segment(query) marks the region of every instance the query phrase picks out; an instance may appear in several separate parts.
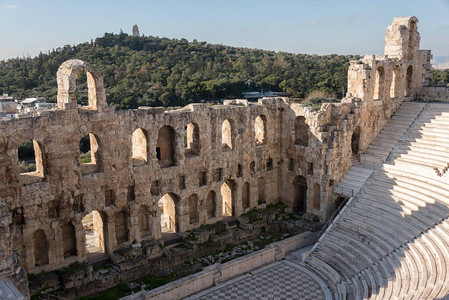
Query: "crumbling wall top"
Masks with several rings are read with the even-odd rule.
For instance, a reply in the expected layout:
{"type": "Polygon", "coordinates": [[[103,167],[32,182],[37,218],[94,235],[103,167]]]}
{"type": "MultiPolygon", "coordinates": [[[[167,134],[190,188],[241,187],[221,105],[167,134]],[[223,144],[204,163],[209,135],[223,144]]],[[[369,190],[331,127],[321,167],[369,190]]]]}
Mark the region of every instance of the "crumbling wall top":
{"type": "Polygon", "coordinates": [[[388,26],[387,29],[385,39],[385,54],[392,58],[407,59],[412,59],[416,58],[416,55],[419,50],[420,38],[417,28],[418,19],[412,15],[408,17],[398,17],[393,19],[392,25],[388,26]]]}

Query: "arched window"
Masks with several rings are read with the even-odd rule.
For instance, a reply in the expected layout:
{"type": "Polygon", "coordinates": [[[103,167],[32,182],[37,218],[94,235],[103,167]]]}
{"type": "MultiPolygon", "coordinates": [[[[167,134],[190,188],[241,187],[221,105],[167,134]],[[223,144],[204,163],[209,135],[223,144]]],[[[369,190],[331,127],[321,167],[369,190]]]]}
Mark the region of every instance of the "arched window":
{"type": "Polygon", "coordinates": [[[158,204],[161,211],[161,233],[168,232],[179,232],[178,228],[179,226],[177,218],[177,206],[179,202],[179,197],[175,195],[170,193],[171,194],[166,194],[159,200],[158,204]]]}
{"type": "Polygon", "coordinates": [[[294,158],[290,158],[289,163],[289,165],[288,170],[290,171],[294,171],[295,167],[295,162],[294,158]]]}
{"type": "Polygon", "coordinates": [[[298,145],[307,147],[308,145],[309,127],[305,121],[305,117],[301,116],[299,116],[295,118],[295,131],[294,129],[295,144],[298,145]]]}
{"type": "Polygon", "coordinates": [[[76,236],[75,227],[72,223],[67,223],[62,226],[62,237],[63,241],[64,257],[65,258],[72,256],[76,256],[77,254],[76,236]]]}
{"type": "Polygon", "coordinates": [[[352,154],[354,155],[358,154],[359,150],[360,136],[360,126],[358,126],[354,131],[351,140],[351,146],[352,154]]]}
{"type": "Polygon", "coordinates": [[[395,98],[399,96],[400,82],[400,66],[398,65],[396,65],[393,70],[393,74],[392,81],[390,88],[390,98],[395,98]]]}
{"type": "Polygon", "coordinates": [[[185,135],[184,139],[185,145],[185,151],[186,155],[199,155],[200,149],[200,141],[199,128],[197,124],[195,123],[190,123],[186,126],[185,131],[185,135]]]}
{"type": "Polygon", "coordinates": [[[250,173],[251,175],[255,174],[255,161],[252,161],[250,164],[250,173]]]}
{"type": "Polygon", "coordinates": [[[91,173],[101,171],[101,166],[100,161],[101,163],[100,151],[99,140],[97,136],[91,133],[87,134],[80,141],[79,145],[80,149],[80,158],[81,170],[83,174],[91,173]]]}
{"type": "Polygon", "coordinates": [[[250,186],[248,182],[245,182],[242,187],[242,206],[243,208],[247,208],[250,207],[250,186]]]}
{"type": "Polygon", "coordinates": [[[413,67],[411,65],[407,68],[406,77],[406,81],[405,96],[411,96],[412,92],[412,81],[413,71],[413,67]]]}
{"type": "Polygon", "coordinates": [[[256,144],[265,144],[266,142],[266,118],[264,115],[260,115],[256,117],[255,122],[255,140],[256,144]]]}
{"type": "Polygon", "coordinates": [[[266,203],[266,190],[265,181],[263,177],[262,177],[258,179],[258,202],[259,204],[266,203]]]}
{"type": "Polygon", "coordinates": [[[99,253],[106,252],[105,237],[107,237],[106,231],[106,227],[102,225],[105,218],[104,214],[95,210],[86,215],[82,220],[83,227],[85,231],[86,247],[86,251],[88,256],[94,253],[99,253]]]}
{"type": "Polygon", "coordinates": [[[194,224],[198,223],[199,218],[198,217],[198,198],[196,194],[192,194],[188,199],[189,212],[189,216],[190,224],[194,224]]]}
{"type": "Polygon", "coordinates": [[[142,205],[139,209],[138,216],[139,214],[139,228],[141,235],[141,237],[146,236],[150,234],[150,228],[148,212],[148,206],[144,205],[142,205]]]}
{"type": "Polygon", "coordinates": [[[35,231],[33,235],[34,256],[35,264],[38,265],[44,265],[49,263],[48,248],[48,246],[45,232],[44,231],[39,229],[40,230],[35,231]]]}
{"type": "Polygon", "coordinates": [[[160,128],[158,132],[158,136],[156,150],[156,154],[161,166],[163,167],[168,166],[173,166],[175,163],[175,132],[171,126],[167,126],[167,125],[160,128]]]}
{"type": "Polygon", "coordinates": [[[128,232],[127,217],[125,212],[121,211],[116,214],[115,219],[115,231],[117,244],[121,244],[127,242],[128,240],[128,232]]]}
{"type": "Polygon", "coordinates": [[[207,212],[208,218],[211,218],[216,217],[216,195],[215,191],[210,191],[207,196],[207,200],[206,202],[207,208],[207,212]]]}
{"type": "Polygon", "coordinates": [[[383,99],[384,97],[385,76],[384,68],[381,66],[379,66],[376,71],[375,83],[374,94],[373,99],[376,100],[383,99]]]}
{"type": "Polygon", "coordinates": [[[307,182],[305,177],[301,176],[296,176],[293,182],[294,195],[293,196],[293,212],[297,214],[301,214],[306,212],[307,198],[307,182]]]}
{"type": "Polygon", "coordinates": [[[320,185],[317,183],[315,183],[313,187],[313,209],[318,210],[320,210],[321,199],[320,190],[320,185]]]}
{"type": "Polygon", "coordinates": [[[73,59],[64,62],[59,68],[57,73],[58,93],[57,98],[58,108],[63,109],[68,108],[73,109],[77,109],[77,103],[84,104],[88,104],[87,109],[100,110],[106,106],[106,98],[103,83],[103,79],[100,72],[85,62],[77,59],[73,59]],[[86,80],[87,84],[87,99],[77,99],[76,93],[77,87],[77,82],[79,79],[86,80]]]}
{"type": "Polygon", "coordinates": [[[234,213],[234,185],[235,187],[234,182],[230,181],[225,181],[222,185],[221,189],[222,201],[222,209],[223,207],[222,214],[224,216],[232,216],[234,213]]]}
{"type": "Polygon", "coordinates": [[[234,149],[233,146],[233,137],[232,120],[228,119],[226,119],[222,124],[222,147],[224,150],[229,149],[234,149]]]}
{"type": "Polygon", "coordinates": [[[205,186],[207,183],[207,172],[205,171],[200,171],[198,175],[198,180],[199,186],[205,186]]]}
{"type": "Polygon", "coordinates": [[[27,174],[42,177],[44,176],[43,157],[41,148],[38,142],[34,140],[29,140],[20,144],[18,148],[18,158],[20,169],[20,174],[27,174]]]}
{"type": "Polygon", "coordinates": [[[132,137],[132,154],[133,164],[135,165],[139,165],[144,163],[147,162],[148,157],[147,154],[147,136],[144,130],[140,128],[138,128],[133,132],[132,137]]]}
{"type": "Polygon", "coordinates": [[[243,166],[240,164],[238,164],[237,167],[237,177],[242,177],[243,175],[243,166]]]}

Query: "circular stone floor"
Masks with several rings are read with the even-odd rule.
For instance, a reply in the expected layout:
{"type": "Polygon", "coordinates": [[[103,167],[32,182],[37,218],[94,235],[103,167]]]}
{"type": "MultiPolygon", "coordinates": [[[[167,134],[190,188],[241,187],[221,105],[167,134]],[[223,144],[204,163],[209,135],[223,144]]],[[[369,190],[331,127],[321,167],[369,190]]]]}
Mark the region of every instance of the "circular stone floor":
{"type": "Polygon", "coordinates": [[[275,300],[288,299],[311,299],[318,300],[325,299],[325,295],[317,281],[311,277],[307,275],[301,267],[290,261],[285,260],[280,262],[276,262],[233,279],[215,287],[206,290],[184,299],[232,300],[237,299],[271,299],[275,300]]]}

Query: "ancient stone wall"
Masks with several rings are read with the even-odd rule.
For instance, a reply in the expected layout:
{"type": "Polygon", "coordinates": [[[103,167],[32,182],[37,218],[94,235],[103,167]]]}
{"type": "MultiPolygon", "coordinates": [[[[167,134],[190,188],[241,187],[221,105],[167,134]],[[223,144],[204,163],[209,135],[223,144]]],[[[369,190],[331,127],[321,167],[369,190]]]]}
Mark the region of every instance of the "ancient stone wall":
{"type": "Polygon", "coordinates": [[[58,71],[58,109],[42,112],[37,116],[0,122],[0,195],[12,217],[10,221],[11,235],[7,239],[11,246],[2,252],[18,251],[22,266],[32,273],[56,269],[87,258],[85,228],[81,220],[92,211],[91,226],[96,229],[96,247],[102,252],[111,253],[118,248],[147,239],[161,240],[162,232],[182,232],[222,220],[227,216],[237,216],[261,204],[282,201],[291,206],[294,213],[312,213],[325,221],[334,210],[334,188],[355,159],[366,149],[402,101],[415,98],[427,82],[430,52],[419,50],[419,37],[416,17],[397,18],[387,30],[385,56],[369,56],[351,62],[348,73],[348,95],[341,103],[323,104],[320,111],[280,98],[265,98],[251,104],[244,100],[228,100],[222,105],[192,104],[178,110],[166,111],[162,108],[141,108],[136,110],[116,111],[107,105],[101,74],[86,62],[74,59],[63,63],[58,71]],[[18,145],[29,140],[33,141],[37,171],[27,173],[19,173],[18,145]],[[87,73],[89,106],[78,107],[75,94],[77,77],[82,72],[87,73]],[[81,139],[90,145],[90,162],[81,163],[80,143],[81,139]]]}
{"type": "Polygon", "coordinates": [[[439,86],[430,86],[426,87],[423,87],[417,94],[416,98],[420,100],[427,101],[434,101],[449,102],[449,87],[439,86]]]}
{"type": "Polygon", "coordinates": [[[417,18],[413,17],[395,18],[392,25],[388,27],[385,40],[385,55],[367,55],[359,60],[351,61],[348,73],[348,91],[346,97],[339,104],[323,104],[319,112],[295,103],[288,104],[289,109],[285,109],[281,124],[282,138],[281,153],[284,164],[281,175],[280,188],[283,201],[295,207],[305,207],[307,212],[315,213],[323,219],[327,219],[335,208],[334,188],[351,165],[351,158],[360,159],[360,156],[380,131],[399,106],[401,102],[416,99],[424,87],[428,85],[431,55],[429,50],[419,50],[420,37],[417,28],[417,18]],[[297,138],[291,130],[295,128],[294,121],[297,116],[304,116],[309,127],[309,139],[307,147],[295,142],[297,138]],[[297,204],[305,200],[305,204],[297,204]]]}
{"type": "Polygon", "coordinates": [[[10,211],[21,215],[15,234],[14,248],[20,250],[22,262],[30,272],[54,269],[86,258],[85,235],[81,220],[88,212],[97,211],[102,220],[105,252],[110,253],[119,247],[147,238],[161,239],[161,212],[158,202],[166,194],[172,200],[171,220],[177,233],[221,220],[224,215],[237,216],[261,203],[274,203],[278,201],[278,187],[280,152],[279,113],[278,107],[284,104],[275,100],[264,100],[259,104],[242,103],[210,107],[205,104],[193,104],[183,109],[165,112],[160,108],[117,111],[105,106],[99,111],[90,107],[47,111],[36,117],[0,122],[2,147],[2,181],[0,185],[0,193],[10,211]],[[17,151],[20,143],[33,139],[39,150],[36,154],[39,172],[20,173],[17,151]],[[90,164],[80,164],[79,141],[88,133],[91,137],[91,145],[96,144],[95,157],[90,164]],[[197,131],[196,151],[192,152],[185,139],[187,124],[194,124],[197,131]],[[233,142],[229,146],[222,142],[222,126],[224,122],[230,124],[229,139],[233,142]],[[248,203],[242,207],[242,188],[245,182],[250,189],[248,203]],[[256,141],[255,123],[258,118],[265,121],[258,124],[257,134],[265,137],[256,141]],[[77,251],[67,252],[59,245],[70,245],[77,251]],[[63,230],[65,224],[72,224],[75,230],[63,230]],[[135,131],[143,133],[139,139],[132,139],[135,131]],[[229,193],[225,193],[223,187],[229,188],[229,193]],[[173,134],[164,134],[167,129],[173,134]],[[212,209],[207,209],[207,200],[212,209]]]}

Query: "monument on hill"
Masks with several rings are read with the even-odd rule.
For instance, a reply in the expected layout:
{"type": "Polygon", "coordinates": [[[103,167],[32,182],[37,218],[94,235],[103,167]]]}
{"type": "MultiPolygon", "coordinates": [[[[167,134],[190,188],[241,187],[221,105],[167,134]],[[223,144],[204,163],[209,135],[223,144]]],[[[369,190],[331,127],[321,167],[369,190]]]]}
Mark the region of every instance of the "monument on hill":
{"type": "Polygon", "coordinates": [[[140,35],[139,30],[137,25],[134,25],[132,31],[132,36],[135,37],[139,37],[140,35]]]}

